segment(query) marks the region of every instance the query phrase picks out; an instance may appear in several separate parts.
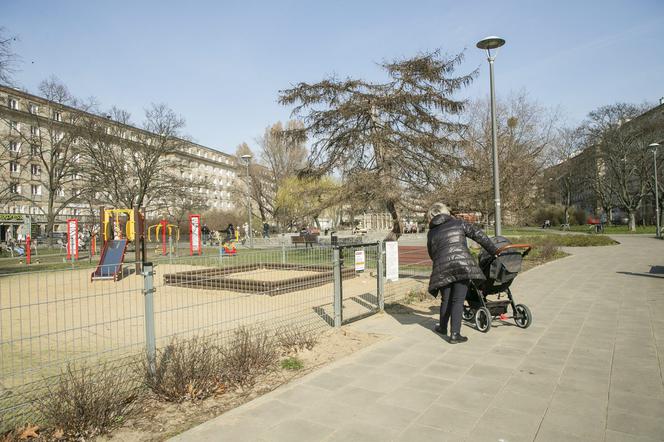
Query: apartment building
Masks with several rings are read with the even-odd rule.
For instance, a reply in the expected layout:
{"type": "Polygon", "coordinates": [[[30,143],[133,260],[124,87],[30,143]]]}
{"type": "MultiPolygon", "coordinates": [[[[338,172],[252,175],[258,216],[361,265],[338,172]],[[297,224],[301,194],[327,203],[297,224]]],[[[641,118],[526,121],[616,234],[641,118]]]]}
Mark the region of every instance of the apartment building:
{"type": "MultiPolygon", "coordinates": [[[[68,145],[68,133],[73,132],[81,116],[95,119],[106,128],[119,136],[132,140],[151,135],[142,129],[122,124],[111,119],[72,108],[17,89],[0,86],[0,169],[4,169],[0,174],[0,241],[5,241],[8,230],[15,239],[18,227],[23,224],[23,215],[31,215],[34,235],[44,232],[48,210],[49,194],[45,182],[49,160],[43,156],[65,149],[44,149],[39,147],[45,143],[68,145]],[[32,141],[40,139],[40,146],[32,141]]],[[[182,140],[184,146],[176,155],[183,166],[182,177],[194,183],[206,182],[206,186],[196,189],[209,209],[232,210],[237,206],[233,190],[238,184],[236,179],[243,169],[234,156],[190,141],[182,140]]],[[[52,198],[56,206],[64,206],[56,218],[55,231],[63,230],[66,219],[75,217],[84,222],[92,221],[95,217],[91,208],[102,202],[85,200],[73,197],[78,186],[85,185],[73,172],[67,181],[52,198]]],[[[66,168],[68,163],[79,161],[79,156],[69,151],[67,161],[57,166],[66,168]]]]}

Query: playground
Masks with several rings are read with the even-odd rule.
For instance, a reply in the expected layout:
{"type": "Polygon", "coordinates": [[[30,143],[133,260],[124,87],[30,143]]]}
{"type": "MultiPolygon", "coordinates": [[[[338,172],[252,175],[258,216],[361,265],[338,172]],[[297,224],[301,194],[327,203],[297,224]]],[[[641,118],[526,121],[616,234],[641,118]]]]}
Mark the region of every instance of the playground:
{"type": "MultiPolygon", "coordinates": [[[[25,273],[0,277],[0,378],[0,392],[6,401],[12,399],[11,391],[59,372],[64,362],[106,359],[111,360],[140,353],[145,347],[144,276],[132,272],[121,279],[90,281],[91,267],[67,270],[25,273]]],[[[330,250],[319,249],[315,251],[289,250],[287,265],[273,263],[281,259],[281,249],[244,255],[244,259],[255,263],[227,274],[227,280],[241,286],[211,287],[190,285],[186,287],[168,284],[168,275],[182,275],[224,270],[225,266],[238,266],[242,256],[224,258],[207,256],[182,258],[168,262],[157,262],[155,272],[154,320],[158,347],[167,344],[173,337],[206,334],[224,335],[243,325],[262,326],[274,329],[287,325],[316,330],[327,328],[333,323],[333,274],[317,262],[326,261],[329,265],[330,250]],[[253,285],[250,290],[243,290],[243,285],[253,285]],[[279,296],[269,296],[271,290],[279,296]]],[[[345,320],[363,316],[377,310],[375,273],[369,271],[357,273],[350,267],[343,270],[343,306],[345,320]]],[[[420,279],[404,278],[397,282],[386,284],[386,293],[393,289],[401,293],[409,287],[423,287],[420,279]]]]}

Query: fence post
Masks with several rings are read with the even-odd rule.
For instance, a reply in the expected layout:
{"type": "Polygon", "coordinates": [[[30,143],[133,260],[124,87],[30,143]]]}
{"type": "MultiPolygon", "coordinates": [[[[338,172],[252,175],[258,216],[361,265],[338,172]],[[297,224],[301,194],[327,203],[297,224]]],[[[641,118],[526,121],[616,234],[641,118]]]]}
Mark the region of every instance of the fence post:
{"type": "Polygon", "coordinates": [[[150,374],[154,375],[156,368],[156,343],[154,309],[154,267],[152,262],[144,263],[142,274],[144,278],[144,310],[146,349],[146,354],[148,361],[148,367],[150,374]]]}
{"type": "Polygon", "coordinates": [[[384,311],[384,269],[383,242],[379,240],[377,244],[377,291],[378,307],[379,311],[384,311]]]}
{"type": "Polygon", "coordinates": [[[333,267],[334,289],[334,328],[340,328],[343,320],[342,309],[342,289],[341,256],[339,247],[333,247],[333,267]]]}

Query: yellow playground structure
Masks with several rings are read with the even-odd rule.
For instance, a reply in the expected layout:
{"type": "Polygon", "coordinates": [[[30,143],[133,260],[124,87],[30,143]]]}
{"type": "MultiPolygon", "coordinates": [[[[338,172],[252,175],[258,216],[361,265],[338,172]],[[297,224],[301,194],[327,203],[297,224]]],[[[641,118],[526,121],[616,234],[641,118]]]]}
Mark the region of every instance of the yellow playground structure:
{"type": "Polygon", "coordinates": [[[102,208],[102,224],[103,240],[107,241],[110,239],[125,239],[129,241],[134,241],[136,236],[136,223],[138,217],[141,224],[143,221],[139,211],[135,209],[106,209],[102,208]],[[124,224],[124,235],[121,220],[122,216],[126,216],[126,220],[124,224]]]}
{"type": "Polygon", "coordinates": [[[152,243],[152,237],[151,233],[154,232],[154,237],[155,241],[158,241],[161,233],[161,252],[162,256],[167,255],[167,235],[170,245],[168,253],[172,253],[172,246],[174,235],[176,244],[180,238],[180,230],[178,226],[170,223],[163,218],[159,223],[149,226],[147,232],[148,241],[152,243]]]}

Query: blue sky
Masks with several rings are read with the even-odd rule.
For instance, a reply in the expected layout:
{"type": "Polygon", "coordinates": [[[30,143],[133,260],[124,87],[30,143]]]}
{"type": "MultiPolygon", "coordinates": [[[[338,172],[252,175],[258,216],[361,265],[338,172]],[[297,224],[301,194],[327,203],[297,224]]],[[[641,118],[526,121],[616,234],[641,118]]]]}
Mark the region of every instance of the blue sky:
{"type": "Polygon", "coordinates": [[[79,97],[95,96],[105,108],[113,105],[129,110],[137,121],[150,102],[165,102],[188,120],[186,132],[200,143],[232,154],[242,140],[252,145],[268,124],[289,118],[290,110],[277,104],[278,91],[300,81],[316,81],[332,74],[380,80],[384,77],[374,63],[437,48],[449,53],[467,50],[462,72],[480,68],[479,78],[461,94],[470,98],[488,95],[488,68],[484,54],[474,46],[477,40],[488,35],[500,35],[508,41],[496,60],[496,81],[499,95],[524,89],[542,105],[561,108],[570,125],[579,121],[593,108],[618,101],[655,102],[664,95],[664,0],[600,1],[357,1],[337,0],[325,2],[283,0],[279,2],[225,1],[170,1],[0,0],[0,25],[21,38],[15,47],[23,59],[17,82],[34,93],[40,80],[55,74],[79,97]]]}

